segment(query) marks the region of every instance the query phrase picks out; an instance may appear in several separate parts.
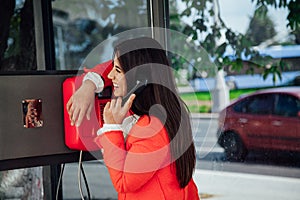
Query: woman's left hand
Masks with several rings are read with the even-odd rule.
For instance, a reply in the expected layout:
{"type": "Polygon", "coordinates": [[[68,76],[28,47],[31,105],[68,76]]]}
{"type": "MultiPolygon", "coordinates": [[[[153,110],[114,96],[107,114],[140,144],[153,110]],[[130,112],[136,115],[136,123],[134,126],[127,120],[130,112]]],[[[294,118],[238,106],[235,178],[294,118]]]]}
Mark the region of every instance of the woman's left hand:
{"type": "Polygon", "coordinates": [[[122,124],[123,121],[131,107],[136,95],[134,94],[132,94],[122,107],[122,98],[120,97],[116,98],[118,99],[113,99],[105,105],[104,112],[103,111],[104,123],[107,124],[122,124]]]}

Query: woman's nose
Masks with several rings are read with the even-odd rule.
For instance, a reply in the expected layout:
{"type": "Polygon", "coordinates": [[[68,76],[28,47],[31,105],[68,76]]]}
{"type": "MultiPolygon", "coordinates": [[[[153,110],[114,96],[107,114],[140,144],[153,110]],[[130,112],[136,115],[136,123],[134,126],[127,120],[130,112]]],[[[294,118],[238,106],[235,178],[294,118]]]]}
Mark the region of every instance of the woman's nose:
{"type": "Polygon", "coordinates": [[[114,75],[113,73],[113,69],[109,72],[108,77],[109,79],[113,79],[114,75]]]}

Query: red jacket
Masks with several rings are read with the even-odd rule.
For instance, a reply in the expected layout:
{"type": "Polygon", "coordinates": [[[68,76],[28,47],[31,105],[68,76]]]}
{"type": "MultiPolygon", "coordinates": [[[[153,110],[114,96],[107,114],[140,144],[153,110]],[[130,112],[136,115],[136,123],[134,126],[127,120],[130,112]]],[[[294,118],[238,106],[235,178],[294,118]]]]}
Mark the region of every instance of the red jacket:
{"type": "Polygon", "coordinates": [[[103,148],[103,153],[104,161],[107,167],[113,184],[118,193],[118,199],[121,200],[199,200],[199,196],[197,188],[193,180],[192,179],[184,189],[180,188],[176,176],[176,169],[174,163],[170,163],[171,158],[169,144],[169,140],[167,132],[158,118],[152,116],[150,117],[145,115],[139,118],[136,124],[134,125],[125,140],[122,131],[108,131],[96,138],[96,143],[103,148]]]}

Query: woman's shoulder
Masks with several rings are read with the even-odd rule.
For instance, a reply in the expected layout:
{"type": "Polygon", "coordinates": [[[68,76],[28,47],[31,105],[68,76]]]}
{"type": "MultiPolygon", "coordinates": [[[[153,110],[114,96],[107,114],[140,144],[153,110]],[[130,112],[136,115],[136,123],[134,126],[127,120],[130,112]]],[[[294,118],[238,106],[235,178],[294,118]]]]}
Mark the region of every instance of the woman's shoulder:
{"type": "Polygon", "coordinates": [[[154,116],[143,115],[141,116],[140,116],[137,122],[132,128],[129,135],[133,140],[136,139],[134,140],[140,139],[138,140],[145,139],[150,140],[155,139],[156,141],[159,137],[162,140],[168,140],[167,133],[166,129],[165,129],[164,125],[159,118],[154,116]]]}
{"type": "Polygon", "coordinates": [[[154,127],[158,125],[160,126],[164,126],[163,125],[161,121],[158,117],[152,115],[148,116],[150,115],[144,115],[140,116],[137,122],[138,125],[141,126],[147,126],[151,127],[154,126],[154,127]]]}

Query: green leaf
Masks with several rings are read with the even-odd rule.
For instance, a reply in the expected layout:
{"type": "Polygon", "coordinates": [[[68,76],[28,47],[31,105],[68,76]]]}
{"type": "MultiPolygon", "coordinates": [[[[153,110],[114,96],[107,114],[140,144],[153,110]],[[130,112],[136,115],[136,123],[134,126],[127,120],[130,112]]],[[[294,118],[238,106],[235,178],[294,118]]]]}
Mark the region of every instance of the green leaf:
{"type": "Polygon", "coordinates": [[[267,69],[263,74],[263,80],[267,80],[266,79],[269,74],[269,72],[267,72],[267,69]]]}
{"type": "Polygon", "coordinates": [[[185,16],[189,17],[191,14],[191,8],[186,8],[181,14],[181,16],[185,16]]]}
{"type": "Polygon", "coordinates": [[[280,80],[282,80],[282,76],[280,71],[276,71],[276,75],[278,76],[280,80]]]}
{"type": "Polygon", "coordinates": [[[194,27],[199,30],[201,31],[199,32],[203,32],[207,31],[207,28],[205,24],[204,23],[204,19],[200,18],[202,19],[198,19],[193,22],[194,27]]]}
{"type": "Polygon", "coordinates": [[[187,25],[184,29],[183,32],[184,34],[189,36],[194,34],[195,31],[194,31],[192,27],[187,25]]]}
{"type": "Polygon", "coordinates": [[[222,57],[226,49],[227,45],[227,43],[225,42],[223,43],[217,48],[215,53],[219,56],[221,57],[221,55],[222,57]]]}

